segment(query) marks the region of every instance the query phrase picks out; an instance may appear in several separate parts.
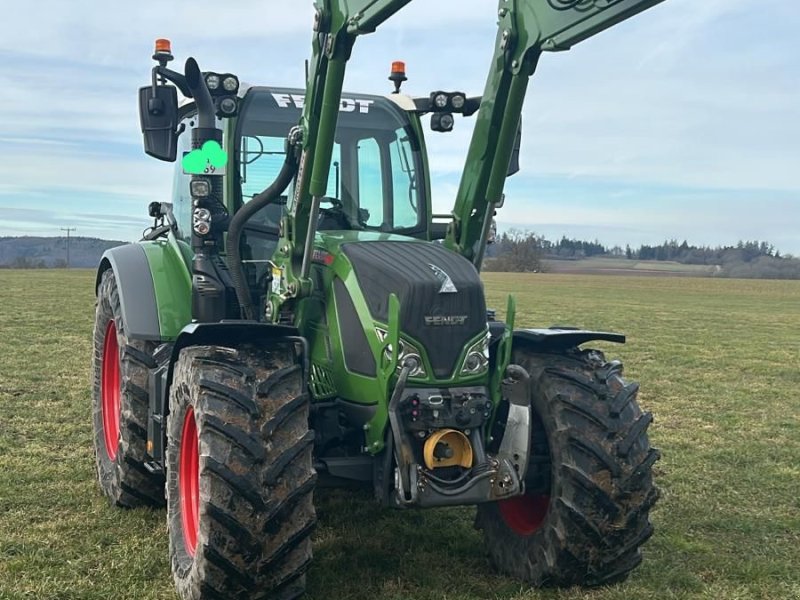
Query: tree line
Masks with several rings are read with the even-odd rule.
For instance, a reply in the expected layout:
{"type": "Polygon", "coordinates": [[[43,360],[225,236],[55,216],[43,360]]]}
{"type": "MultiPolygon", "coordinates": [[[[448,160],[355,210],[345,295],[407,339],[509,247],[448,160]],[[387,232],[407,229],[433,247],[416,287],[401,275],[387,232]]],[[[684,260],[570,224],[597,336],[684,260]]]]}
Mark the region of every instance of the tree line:
{"type": "Polygon", "coordinates": [[[56,259],[49,263],[45,259],[37,258],[33,258],[22,256],[17,256],[10,260],[9,262],[0,264],[0,268],[11,269],[35,269],[58,268],[67,268],[67,263],[65,259],[56,259]]]}
{"type": "Polygon", "coordinates": [[[564,237],[554,242],[532,232],[512,229],[501,234],[487,250],[485,269],[498,271],[537,272],[547,269],[546,259],[578,259],[596,257],[624,258],[633,261],[669,261],[690,265],[703,265],[716,266],[716,276],[742,278],[800,279],[800,259],[788,254],[783,256],[771,243],[764,241],[740,241],[730,246],[699,246],[676,240],[666,240],[660,245],[640,245],[637,249],[628,245],[624,248],[618,246],[608,247],[597,240],[589,241],[564,237]]]}

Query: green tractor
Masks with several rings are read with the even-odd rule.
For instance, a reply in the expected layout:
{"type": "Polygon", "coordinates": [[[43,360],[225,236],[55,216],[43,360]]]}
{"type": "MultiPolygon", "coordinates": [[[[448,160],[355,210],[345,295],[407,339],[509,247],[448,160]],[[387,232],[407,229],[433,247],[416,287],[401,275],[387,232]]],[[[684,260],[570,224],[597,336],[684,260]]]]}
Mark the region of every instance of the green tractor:
{"type": "Polygon", "coordinates": [[[640,546],[653,534],[648,515],[658,496],[651,473],[658,455],[645,434],[653,418],[636,404],[638,386],[622,379],[622,365],[583,345],[593,341],[625,342],[623,335],[566,328],[514,329],[514,301],[509,299],[504,323],[487,310],[479,270],[507,176],[518,169],[521,112],[528,82],[543,51],[563,50],[659,2],[655,0],[500,0],[498,41],[483,97],[439,90],[418,99],[399,93],[406,74],[402,62],[392,65],[395,92],[385,96],[342,93],[345,68],[357,37],[372,31],[411,0],[318,0],[306,90],[243,86],[233,74],[204,72],[189,58],[182,73],[167,68],[172,56],[168,40],[157,41],[151,84],[138,93],[146,154],[178,163],[172,202],[150,204],[154,224],[141,241],[107,251],[98,269],[93,371],[96,462],[100,486],[114,506],[166,506],[172,571],[180,598],[293,598],[303,593],[315,518],[313,496],[316,485],[365,485],[384,506],[399,509],[474,505],[491,561],[500,571],[533,585],[595,585],[623,580],[641,561],[640,546]],[[429,113],[434,131],[449,132],[457,115],[476,116],[475,130],[453,212],[434,216],[422,118],[429,113]]]}

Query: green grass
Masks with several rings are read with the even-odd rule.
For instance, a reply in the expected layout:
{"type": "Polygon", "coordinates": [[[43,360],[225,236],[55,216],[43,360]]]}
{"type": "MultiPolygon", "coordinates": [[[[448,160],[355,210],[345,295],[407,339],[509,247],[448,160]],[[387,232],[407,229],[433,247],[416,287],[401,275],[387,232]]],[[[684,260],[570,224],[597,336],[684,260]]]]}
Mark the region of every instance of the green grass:
{"type": "MultiPolygon", "coordinates": [[[[800,598],[800,359],[800,282],[562,275],[488,274],[485,279],[490,305],[503,310],[508,292],[518,297],[518,326],[564,324],[623,331],[630,337],[627,346],[602,345],[609,355],[625,360],[628,377],[642,382],[641,403],[656,415],[650,438],[664,452],[656,474],[663,496],[654,514],[656,534],[645,548],[645,562],[626,583],[611,588],[532,591],[489,570],[478,533],[471,528],[472,509],[396,512],[381,511],[364,494],[318,491],[319,527],[315,535],[315,561],[309,576],[310,599],[537,599],[592,600],[641,598],[776,599],[800,598]]],[[[108,507],[95,485],[91,439],[89,372],[93,311],[92,272],[0,271],[0,599],[174,598],[167,557],[166,523],[163,511],[124,511],[108,507]]]]}

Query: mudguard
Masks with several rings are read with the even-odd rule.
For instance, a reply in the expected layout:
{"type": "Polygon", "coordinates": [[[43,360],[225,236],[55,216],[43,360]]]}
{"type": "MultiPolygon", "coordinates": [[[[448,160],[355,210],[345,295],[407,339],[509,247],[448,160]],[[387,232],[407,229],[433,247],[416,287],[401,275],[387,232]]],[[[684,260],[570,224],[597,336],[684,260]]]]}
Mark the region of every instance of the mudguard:
{"type": "Polygon", "coordinates": [[[96,289],[105,270],[112,269],[116,278],[123,320],[130,338],[163,341],[174,341],[185,325],[191,321],[191,278],[185,250],[181,246],[182,242],[172,239],[140,242],[117,247],[104,252],[97,274],[96,289]]]}
{"type": "Polygon", "coordinates": [[[171,350],[172,357],[170,363],[175,363],[181,350],[186,347],[204,345],[234,346],[245,343],[255,343],[264,342],[278,338],[287,338],[297,342],[305,339],[300,337],[297,327],[252,321],[223,321],[218,323],[190,323],[181,330],[171,350]]]}
{"type": "Polygon", "coordinates": [[[224,321],[217,323],[192,323],[184,327],[176,337],[174,344],[164,344],[155,351],[155,359],[159,366],[150,372],[149,385],[149,412],[147,434],[148,452],[152,460],[147,468],[154,472],[162,472],[164,463],[164,450],[166,446],[166,417],[169,411],[169,396],[174,367],[178,360],[182,349],[193,346],[210,345],[233,347],[246,343],[262,343],[279,338],[292,341],[300,345],[302,349],[300,358],[303,369],[304,392],[307,392],[307,379],[309,371],[309,358],[307,339],[299,336],[298,330],[294,327],[248,321],[224,321]]]}
{"type": "Polygon", "coordinates": [[[301,344],[304,375],[309,373],[308,363],[309,357],[307,340],[299,335],[297,327],[250,321],[223,321],[218,323],[191,323],[183,328],[171,348],[171,354],[166,375],[166,389],[167,393],[172,380],[172,372],[182,349],[190,346],[213,345],[233,347],[246,343],[260,343],[279,338],[287,339],[301,344]]]}
{"type": "Polygon", "coordinates": [[[108,250],[103,255],[97,272],[95,288],[97,292],[103,273],[110,268],[115,275],[123,320],[127,336],[133,339],[153,340],[161,337],[154,283],[147,257],[141,244],[129,244],[108,250]]]}
{"type": "Polygon", "coordinates": [[[531,329],[515,330],[513,334],[514,343],[524,342],[538,350],[556,352],[579,346],[584,343],[591,341],[605,341],[625,344],[626,338],[623,334],[608,332],[600,332],[562,327],[553,327],[548,329],[531,329]]]}

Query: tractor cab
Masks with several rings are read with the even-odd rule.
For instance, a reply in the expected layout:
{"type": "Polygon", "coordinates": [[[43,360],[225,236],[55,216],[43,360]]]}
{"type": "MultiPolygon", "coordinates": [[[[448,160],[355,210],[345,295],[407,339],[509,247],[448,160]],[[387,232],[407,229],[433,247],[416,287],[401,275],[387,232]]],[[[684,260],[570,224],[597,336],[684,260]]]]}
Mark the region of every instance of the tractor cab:
{"type": "MultiPolygon", "coordinates": [[[[376,96],[342,97],[327,190],[317,230],[367,230],[426,238],[427,222],[427,198],[420,137],[408,114],[387,98],[376,96]]],[[[247,90],[235,128],[234,137],[237,180],[235,204],[248,201],[274,181],[283,161],[285,141],[290,129],[300,121],[305,91],[279,88],[254,87],[247,90]]]]}
{"type": "MultiPolygon", "coordinates": [[[[391,234],[424,240],[429,239],[430,197],[422,129],[415,104],[406,96],[343,95],[335,138],[326,194],[321,200],[317,228],[317,238],[335,231],[369,232],[391,234]]],[[[224,202],[231,216],[271,185],[278,175],[286,157],[287,136],[301,119],[305,91],[300,89],[242,86],[238,94],[238,115],[217,122],[224,131],[223,147],[229,154],[225,171],[224,202]]],[[[258,286],[269,274],[268,264],[278,244],[282,217],[293,208],[294,181],[278,200],[260,209],[247,222],[242,233],[241,248],[245,271],[253,293],[258,294],[258,286]]],[[[173,209],[182,237],[189,243],[192,229],[191,176],[177,160],[173,188],[173,209]]],[[[185,156],[191,149],[191,132],[197,125],[196,109],[191,101],[182,108],[182,130],[178,142],[178,156],[185,156]]]]}
{"type": "MultiPolygon", "coordinates": [[[[342,97],[327,190],[321,204],[317,231],[374,231],[428,240],[430,198],[420,121],[416,114],[398,106],[405,100],[407,105],[414,106],[408,98],[359,95],[342,97]]],[[[300,120],[304,101],[304,91],[299,89],[262,87],[249,87],[240,91],[238,116],[225,123],[224,147],[229,157],[225,174],[230,180],[225,187],[225,203],[232,215],[264,190],[274,181],[284,162],[287,136],[300,120]]],[[[279,202],[268,205],[248,221],[245,244],[255,245],[254,251],[263,258],[270,257],[279,233],[281,214],[290,207],[293,189],[291,185],[279,202]]],[[[184,237],[188,238],[191,232],[190,175],[178,161],[173,191],[174,211],[184,237]]],[[[190,151],[191,130],[196,126],[196,113],[191,103],[184,108],[183,131],[177,144],[181,156],[190,151]]]]}

